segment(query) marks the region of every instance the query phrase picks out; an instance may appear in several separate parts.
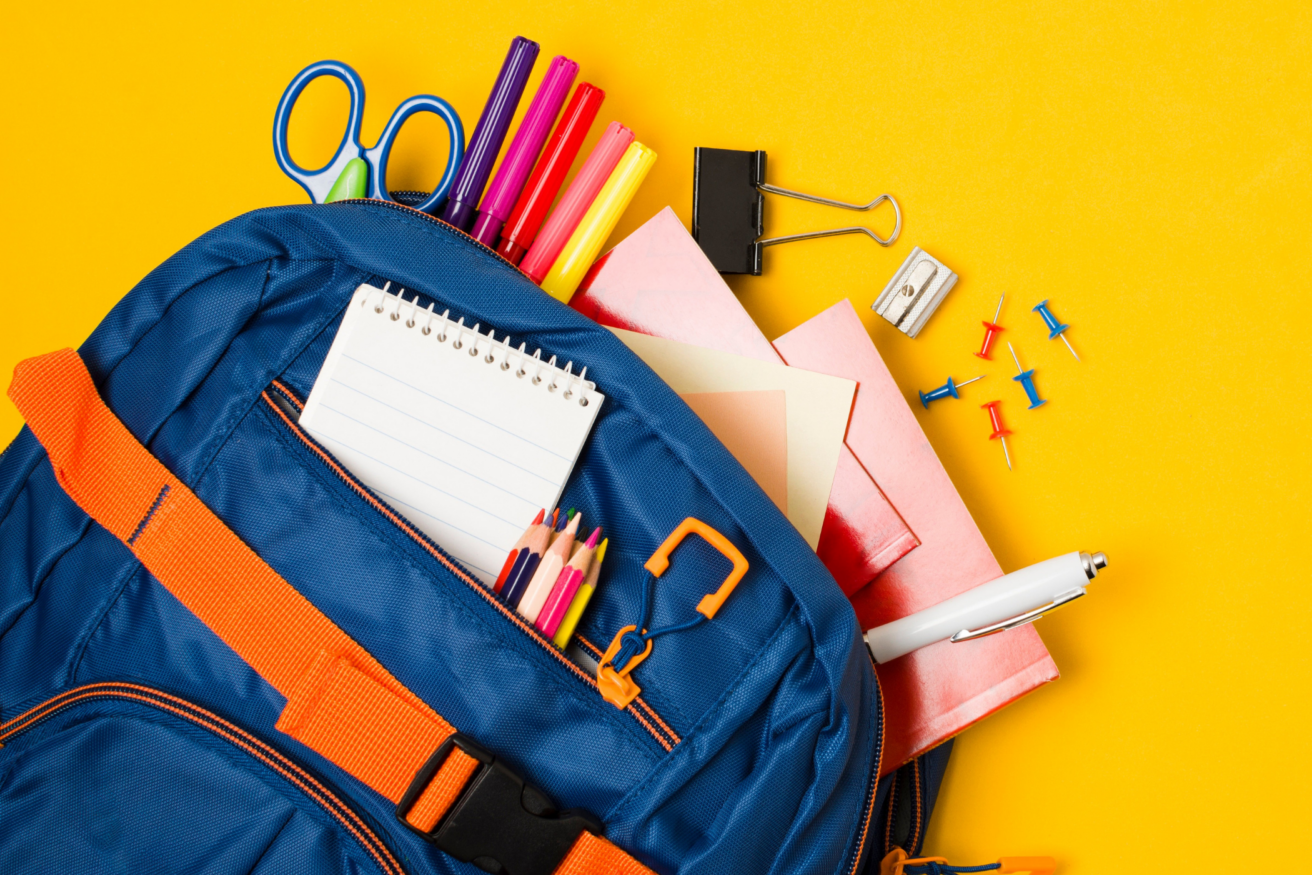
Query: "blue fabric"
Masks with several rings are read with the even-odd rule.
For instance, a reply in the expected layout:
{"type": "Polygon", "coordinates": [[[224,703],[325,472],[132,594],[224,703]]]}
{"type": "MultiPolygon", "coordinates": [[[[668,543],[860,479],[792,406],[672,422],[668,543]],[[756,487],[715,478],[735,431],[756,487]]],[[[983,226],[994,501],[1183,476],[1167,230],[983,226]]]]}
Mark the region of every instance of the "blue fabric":
{"type": "MultiPolygon", "coordinates": [[[[611,334],[542,293],[517,272],[449,227],[394,205],[354,203],[261,210],[220,226],[160,266],[113,310],[80,351],[104,399],[131,431],[278,572],[441,714],[565,807],[584,807],[605,820],[608,837],[658,872],[852,873],[871,852],[864,831],[881,737],[881,699],[851,608],[822,564],[772,503],[679,398],[611,334]],[[392,281],[478,323],[587,367],[607,399],[562,500],[605,527],[610,540],[602,581],[579,632],[601,648],[643,612],[643,562],[685,516],[696,516],[725,534],[748,558],[751,570],[713,620],[663,637],[634,673],[645,699],[680,740],[669,749],[628,712],[619,711],[369,506],[306,447],[260,396],[275,378],[306,397],[351,293],[363,281],[392,281]]],[[[80,703],[9,739],[0,751],[0,871],[309,872],[378,871],[366,850],[289,781],[202,727],[134,701],[80,703]]],[[[78,509],[59,488],[40,445],[25,428],[0,461],[0,722],[66,691],[96,682],[130,682],[178,696],[254,734],[339,791],[411,872],[472,872],[396,824],[391,804],[332,764],[273,729],[285,701],[140,567],[129,551],[78,509]]],[[[695,537],[680,546],[652,592],[652,627],[683,623],[728,571],[724,558],[695,537]]]]}

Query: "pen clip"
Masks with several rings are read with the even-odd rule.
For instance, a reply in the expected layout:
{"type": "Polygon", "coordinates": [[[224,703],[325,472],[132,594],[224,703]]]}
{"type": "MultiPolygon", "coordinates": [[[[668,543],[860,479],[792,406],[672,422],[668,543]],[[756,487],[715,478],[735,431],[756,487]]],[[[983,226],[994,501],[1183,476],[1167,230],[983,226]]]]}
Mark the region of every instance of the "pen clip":
{"type": "Polygon", "coordinates": [[[1044,614],[1064,605],[1086,594],[1086,590],[1082,586],[1056,595],[1051,602],[1009,619],[975,630],[963,629],[951,637],[950,642],[955,643],[976,639],[1021,626],[1041,618],[1044,614]]]}

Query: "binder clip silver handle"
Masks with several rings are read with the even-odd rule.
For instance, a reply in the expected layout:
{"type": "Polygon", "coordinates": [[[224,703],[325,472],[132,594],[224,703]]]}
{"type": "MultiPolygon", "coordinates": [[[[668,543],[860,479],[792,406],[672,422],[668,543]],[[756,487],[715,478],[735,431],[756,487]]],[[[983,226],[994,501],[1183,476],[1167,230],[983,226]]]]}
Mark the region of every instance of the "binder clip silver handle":
{"type": "Polygon", "coordinates": [[[899,205],[891,194],[883,193],[865,205],[854,204],[804,193],[768,184],[763,183],[756,186],[758,190],[823,205],[856,211],[870,211],[885,201],[891,203],[895,213],[895,227],[887,238],[882,238],[865,226],[853,226],[760,239],[755,242],[759,245],[766,246],[799,240],[855,233],[864,233],[884,247],[892,245],[899,238],[902,219],[899,205]]]}

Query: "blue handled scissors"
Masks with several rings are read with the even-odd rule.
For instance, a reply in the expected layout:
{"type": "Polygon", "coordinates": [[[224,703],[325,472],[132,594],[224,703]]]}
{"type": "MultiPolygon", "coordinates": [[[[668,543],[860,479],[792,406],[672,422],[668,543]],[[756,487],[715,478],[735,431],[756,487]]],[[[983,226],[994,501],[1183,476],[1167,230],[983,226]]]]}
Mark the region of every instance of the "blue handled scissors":
{"type": "Polygon", "coordinates": [[[360,141],[365,95],[362,79],[349,65],[336,61],[326,60],[309,65],[293,79],[283,94],[276,112],[273,135],[276,158],[282,170],[305,189],[314,203],[323,203],[349,162],[360,157],[368,166],[367,197],[392,201],[386,187],[386,170],[389,154],[395,139],[407,119],[418,111],[432,112],[444,121],[449,131],[450,146],[444,175],[435,190],[417,209],[431,213],[444,201],[463,157],[464,135],[460,118],[451,105],[441,98],[431,95],[414,96],[401,103],[394,111],[376,145],[367,150],[360,141]],[[287,140],[288,127],[292,109],[305,87],[313,80],[324,75],[334,76],[346,84],[350,98],[349,118],[346,130],[334,156],[325,167],[311,171],[300,167],[290,156],[287,140]]]}

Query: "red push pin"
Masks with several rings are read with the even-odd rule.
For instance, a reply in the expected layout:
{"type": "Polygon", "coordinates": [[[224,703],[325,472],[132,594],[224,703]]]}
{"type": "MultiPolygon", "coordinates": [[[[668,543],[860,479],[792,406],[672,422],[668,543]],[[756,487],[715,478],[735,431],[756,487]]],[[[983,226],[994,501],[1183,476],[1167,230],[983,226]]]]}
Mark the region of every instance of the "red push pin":
{"type": "Polygon", "coordinates": [[[1012,469],[1009,454],[1005,440],[1006,435],[1013,434],[1002,423],[998,406],[1001,400],[995,400],[982,405],[981,408],[989,411],[993,432],[989,439],[1000,439],[1009,470],[1012,469]]]}
{"type": "Polygon", "coordinates": [[[981,321],[986,330],[981,349],[981,350],[974,355],[986,360],[991,360],[989,352],[995,334],[1004,330],[1002,327],[996,324],[1005,294],[1000,298],[993,322],[985,321],[981,321]]]}

